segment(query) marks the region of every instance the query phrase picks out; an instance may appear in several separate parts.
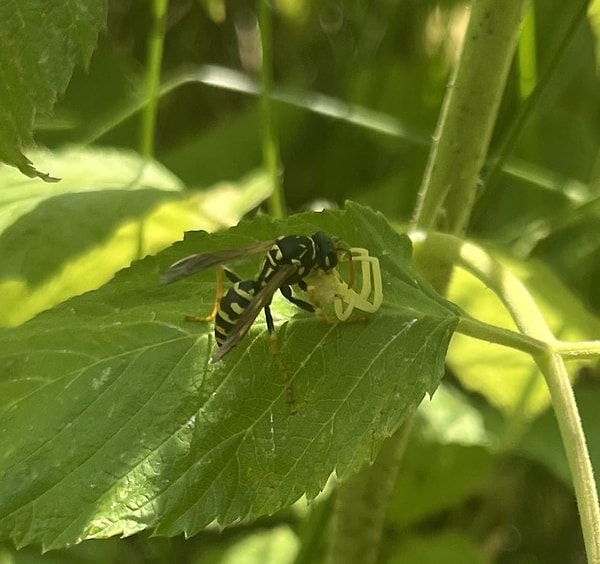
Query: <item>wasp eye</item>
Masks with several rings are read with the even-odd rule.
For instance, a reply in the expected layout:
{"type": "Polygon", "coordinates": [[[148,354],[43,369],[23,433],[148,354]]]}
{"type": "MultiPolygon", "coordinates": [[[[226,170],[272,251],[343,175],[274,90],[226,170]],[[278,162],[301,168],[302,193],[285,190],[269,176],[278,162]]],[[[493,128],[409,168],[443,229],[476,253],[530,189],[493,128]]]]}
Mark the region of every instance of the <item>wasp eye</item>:
{"type": "Polygon", "coordinates": [[[336,267],[338,263],[338,256],[336,251],[332,251],[322,256],[322,260],[318,266],[323,270],[328,271],[336,267]]]}
{"type": "Polygon", "coordinates": [[[322,232],[318,232],[311,236],[316,246],[317,253],[316,254],[316,261],[317,265],[321,270],[328,271],[337,266],[338,262],[337,251],[336,246],[332,238],[322,232]]]}

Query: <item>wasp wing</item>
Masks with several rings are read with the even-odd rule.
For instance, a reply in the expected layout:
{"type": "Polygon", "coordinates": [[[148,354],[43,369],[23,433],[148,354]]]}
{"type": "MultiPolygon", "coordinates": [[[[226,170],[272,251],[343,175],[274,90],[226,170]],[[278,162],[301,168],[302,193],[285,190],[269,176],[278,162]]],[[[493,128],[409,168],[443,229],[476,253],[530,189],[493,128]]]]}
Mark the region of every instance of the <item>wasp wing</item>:
{"type": "Polygon", "coordinates": [[[264,241],[243,247],[211,252],[196,254],[185,257],[175,262],[161,275],[159,280],[161,284],[169,284],[192,275],[203,271],[211,267],[222,263],[233,262],[240,260],[251,254],[268,251],[275,241],[271,240],[269,241],[264,241]]]}
{"type": "Polygon", "coordinates": [[[225,341],[214,352],[211,359],[213,363],[219,360],[241,341],[247,333],[261,310],[270,304],[274,294],[284,283],[287,278],[295,273],[298,267],[292,264],[281,265],[274,274],[245,309],[236,322],[225,341]]]}

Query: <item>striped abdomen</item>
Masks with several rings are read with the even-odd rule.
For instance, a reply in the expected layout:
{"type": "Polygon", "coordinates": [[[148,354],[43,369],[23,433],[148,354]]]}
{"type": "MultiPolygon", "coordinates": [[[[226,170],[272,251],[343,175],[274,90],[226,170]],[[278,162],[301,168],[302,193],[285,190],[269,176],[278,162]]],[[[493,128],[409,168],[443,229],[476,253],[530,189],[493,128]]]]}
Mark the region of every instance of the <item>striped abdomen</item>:
{"type": "Polygon", "coordinates": [[[254,298],[260,289],[260,285],[254,280],[238,281],[233,285],[221,299],[218,305],[215,321],[215,338],[218,346],[221,346],[228,336],[231,330],[240,316],[254,298]]]}

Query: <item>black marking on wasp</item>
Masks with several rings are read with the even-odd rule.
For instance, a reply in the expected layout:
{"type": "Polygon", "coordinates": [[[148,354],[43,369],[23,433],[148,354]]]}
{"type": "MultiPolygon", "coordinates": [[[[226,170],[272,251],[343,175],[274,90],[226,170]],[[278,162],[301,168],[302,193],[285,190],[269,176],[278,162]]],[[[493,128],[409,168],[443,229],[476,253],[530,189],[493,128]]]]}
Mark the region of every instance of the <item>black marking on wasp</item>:
{"type": "Polygon", "coordinates": [[[243,281],[226,269],[227,277],[235,284],[219,301],[215,323],[216,337],[218,347],[212,358],[213,362],[219,360],[245,336],[262,308],[264,309],[269,332],[273,334],[274,326],[269,307],[275,292],[279,289],[287,300],[304,310],[314,312],[314,306],[308,302],[295,297],[292,292],[292,286],[296,285],[305,292],[308,288],[304,278],[317,268],[327,273],[338,265],[339,253],[347,253],[350,258],[349,248],[338,239],[332,238],[322,232],[316,232],[312,236],[294,235],[280,237],[274,241],[261,242],[250,246],[188,256],[174,263],[161,277],[161,283],[168,284],[222,263],[236,261],[244,258],[250,254],[268,250],[256,280],[243,281]]]}

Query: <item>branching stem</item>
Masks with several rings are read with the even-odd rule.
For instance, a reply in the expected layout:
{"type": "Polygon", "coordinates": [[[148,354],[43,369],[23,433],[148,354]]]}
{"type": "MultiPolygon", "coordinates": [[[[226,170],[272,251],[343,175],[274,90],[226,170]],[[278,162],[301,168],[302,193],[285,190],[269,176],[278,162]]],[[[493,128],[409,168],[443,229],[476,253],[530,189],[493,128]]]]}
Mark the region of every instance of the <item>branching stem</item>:
{"type": "Polygon", "coordinates": [[[481,325],[477,328],[461,322],[462,328],[474,335],[479,329],[483,337],[530,353],[542,372],[548,386],[574,484],[589,564],[600,564],[600,509],[591,461],[574,395],[562,355],[572,358],[582,358],[599,355],[600,342],[591,342],[567,344],[556,340],[531,296],[520,280],[480,247],[447,234],[433,233],[426,236],[414,235],[417,244],[427,243],[428,256],[436,258],[441,264],[450,262],[471,272],[501,299],[526,340],[522,341],[502,332],[491,332],[481,325]]]}

